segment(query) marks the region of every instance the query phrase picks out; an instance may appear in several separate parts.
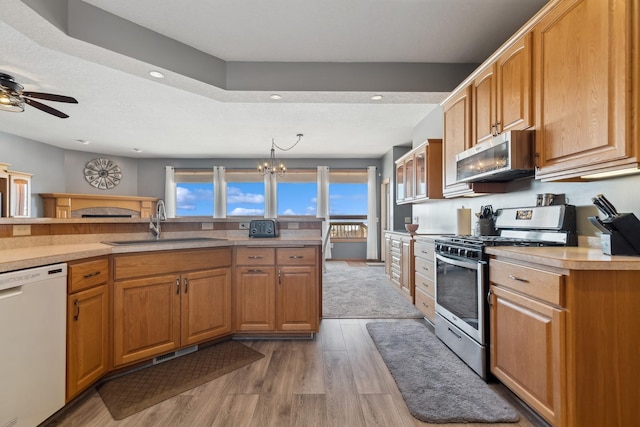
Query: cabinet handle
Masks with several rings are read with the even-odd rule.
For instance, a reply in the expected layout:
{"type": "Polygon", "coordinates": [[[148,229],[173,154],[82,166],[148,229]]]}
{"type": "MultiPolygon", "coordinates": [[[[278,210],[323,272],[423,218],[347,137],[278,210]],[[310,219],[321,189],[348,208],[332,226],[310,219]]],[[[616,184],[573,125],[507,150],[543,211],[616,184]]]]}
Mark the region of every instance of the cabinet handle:
{"type": "Polygon", "coordinates": [[[75,299],[74,303],[75,309],[75,313],[73,319],[74,321],[78,321],[79,316],[80,312],[80,308],[79,301],[78,299],[75,299]]]}
{"type": "Polygon", "coordinates": [[[102,273],[99,271],[94,271],[96,272],[86,274],[83,276],[85,279],[96,276],[102,273]]]}
{"type": "Polygon", "coordinates": [[[492,136],[496,136],[497,134],[496,130],[496,126],[497,125],[493,124],[491,126],[491,134],[492,136]]]}
{"type": "Polygon", "coordinates": [[[425,308],[429,308],[429,305],[424,302],[422,302],[422,304],[425,308]]]}
{"type": "Polygon", "coordinates": [[[304,257],[305,256],[293,255],[288,257],[291,259],[303,259],[304,257]]]}
{"type": "Polygon", "coordinates": [[[429,268],[424,266],[421,268],[426,271],[429,271],[429,268]]]}
{"type": "Polygon", "coordinates": [[[250,270],[246,270],[250,273],[260,273],[264,272],[260,269],[248,269],[250,270]]]}
{"type": "Polygon", "coordinates": [[[176,294],[179,295],[180,293],[180,282],[179,278],[176,278],[176,294]]]}
{"type": "Polygon", "coordinates": [[[189,282],[188,278],[185,278],[184,281],[184,293],[186,294],[188,292],[188,288],[189,282]]]}
{"type": "Polygon", "coordinates": [[[499,121],[497,122],[496,123],[496,127],[495,125],[496,131],[496,135],[500,134],[501,132],[499,128],[501,124],[501,122],[499,121]]]}
{"type": "Polygon", "coordinates": [[[521,278],[518,277],[513,275],[509,275],[509,278],[513,280],[525,283],[529,283],[529,280],[521,278]]]}
{"type": "Polygon", "coordinates": [[[281,285],[281,271],[279,268],[278,273],[278,284],[281,285]]]}
{"type": "Polygon", "coordinates": [[[491,307],[492,305],[491,296],[492,298],[492,291],[493,290],[489,289],[486,297],[488,305],[491,307]]]}
{"type": "Polygon", "coordinates": [[[262,256],[248,256],[248,259],[261,259],[264,257],[262,256]]]}

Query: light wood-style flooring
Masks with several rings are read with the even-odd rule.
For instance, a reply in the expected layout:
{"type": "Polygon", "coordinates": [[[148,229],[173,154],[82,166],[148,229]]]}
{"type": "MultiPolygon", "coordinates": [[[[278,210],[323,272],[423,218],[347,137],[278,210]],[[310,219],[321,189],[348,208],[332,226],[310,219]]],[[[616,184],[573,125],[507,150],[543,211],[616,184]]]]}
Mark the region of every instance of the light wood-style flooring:
{"type": "MultiPolygon", "coordinates": [[[[90,392],[79,402],[50,420],[47,426],[115,426],[119,427],[172,426],[254,426],[258,427],[319,426],[351,427],[368,426],[406,427],[434,425],[420,422],[411,416],[395,383],[366,329],[366,323],[374,320],[356,319],[326,319],[321,322],[320,332],[311,340],[255,340],[242,342],[265,354],[264,358],[238,370],[170,399],[120,421],[114,421],[97,392],[90,392]]],[[[446,424],[447,427],[467,426],[537,427],[543,425],[520,407],[521,421],[515,424],[446,424]]],[[[506,393],[501,385],[491,385],[502,394],[506,393]]]]}

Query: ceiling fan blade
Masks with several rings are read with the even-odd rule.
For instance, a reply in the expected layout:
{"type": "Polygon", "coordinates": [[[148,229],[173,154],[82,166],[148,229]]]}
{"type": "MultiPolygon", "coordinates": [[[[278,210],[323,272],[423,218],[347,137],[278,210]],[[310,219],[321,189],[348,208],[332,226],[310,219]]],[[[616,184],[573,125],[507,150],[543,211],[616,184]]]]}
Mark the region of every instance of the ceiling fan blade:
{"type": "Polygon", "coordinates": [[[22,95],[26,97],[41,99],[59,102],[72,103],[79,103],[75,98],[67,96],[52,94],[46,93],[36,92],[22,91],[22,95]]]}
{"type": "Polygon", "coordinates": [[[61,118],[67,118],[70,117],[66,114],[60,111],[41,103],[28,98],[24,98],[24,102],[40,110],[58,117],[61,118]]]}

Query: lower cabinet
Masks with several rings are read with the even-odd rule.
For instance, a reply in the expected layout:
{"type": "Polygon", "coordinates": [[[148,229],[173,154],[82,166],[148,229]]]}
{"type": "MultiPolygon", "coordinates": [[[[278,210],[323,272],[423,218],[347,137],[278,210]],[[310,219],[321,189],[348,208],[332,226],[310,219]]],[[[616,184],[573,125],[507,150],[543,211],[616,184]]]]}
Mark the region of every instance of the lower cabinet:
{"type": "Polygon", "coordinates": [[[312,333],[318,331],[319,315],[319,280],[318,275],[319,255],[316,247],[276,248],[239,248],[236,251],[235,290],[236,296],[235,308],[236,331],[253,333],[268,332],[312,333]]]}
{"type": "Polygon", "coordinates": [[[558,427],[605,426],[622,426],[640,425],[638,374],[640,370],[640,330],[637,326],[637,308],[640,304],[640,271],[562,269],[501,257],[490,259],[491,372],[502,382],[552,425],[558,427]]]}
{"type": "Polygon", "coordinates": [[[176,349],[219,337],[232,332],[231,306],[231,249],[226,248],[209,250],[191,250],[115,256],[114,303],[114,365],[119,366],[150,358],[176,349]],[[181,271],[187,266],[193,271],[181,271]]]}
{"type": "Polygon", "coordinates": [[[66,401],[69,401],[91,385],[109,370],[110,328],[109,288],[110,280],[108,258],[99,258],[68,264],[68,270],[67,329],[67,366],[66,401]]]}
{"type": "Polygon", "coordinates": [[[385,271],[391,283],[397,287],[405,298],[412,303],[414,302],[414,280],[413,265],[414,261],[413,256],[413,238],[407,233],[399,233],[386,231],[385,236],[385,245],[388,245],[388,254],[385,260],[385,271]]]}
{"type": "Polygon", "coordinates": [[[429,321],[434,322],[435,312],[435,263],[434,259],[435,253],[435,243],[433,238],[417,237],[414,244],[414,252],[415,260],[414,265],[415,305],[424,315],[429,321]]]}

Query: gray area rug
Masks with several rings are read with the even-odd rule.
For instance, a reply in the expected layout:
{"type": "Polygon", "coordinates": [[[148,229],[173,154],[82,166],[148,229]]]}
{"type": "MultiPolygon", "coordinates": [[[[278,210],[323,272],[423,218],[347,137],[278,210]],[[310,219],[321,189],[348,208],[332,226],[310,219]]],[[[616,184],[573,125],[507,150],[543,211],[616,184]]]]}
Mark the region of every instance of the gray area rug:
{"type": "Polygon", "coordinates": [[[384,273],[384,268],[377,266],[349,266],[346,262],[338,261],[330,261],[325,264],[327,270],[323,275],[323,318],[420,318],[424,317],[415,307],[401,296],[396,290],[392,289],[390,284],[384,273]]]}
{"type": "Polygon", "coordinates": [[[519,421],[519,416],[512,406],[494,391],[447,347],[423,324],[417,321],[405,320],[396,322],[376,322],[367,324],[367,328],[385,363],[389,369],[412,415],[419,420],[431,423],[484,423],[515,422],[519,421]]]}

